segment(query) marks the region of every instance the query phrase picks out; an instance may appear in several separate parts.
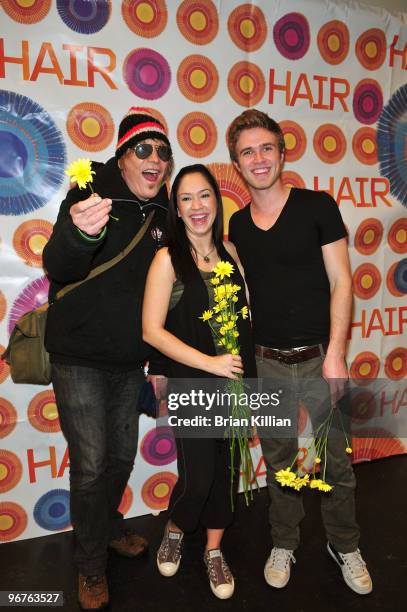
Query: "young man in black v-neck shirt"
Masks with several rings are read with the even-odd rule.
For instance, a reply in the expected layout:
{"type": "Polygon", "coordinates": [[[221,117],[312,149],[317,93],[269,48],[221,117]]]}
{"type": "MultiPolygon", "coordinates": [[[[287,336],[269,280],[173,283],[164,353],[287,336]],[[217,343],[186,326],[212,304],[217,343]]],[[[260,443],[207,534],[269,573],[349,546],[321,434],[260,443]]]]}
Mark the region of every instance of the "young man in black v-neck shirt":
{"type": "MultiPolygon", "coordinates": [[[[336,203],[327,193],[286,187],[281,178],[284,156],[284,137],[278,124],[265,114],[254,108],[244,112],[232,122],[228,134],[228,147],[233,164],[247,185],[252,198],[251,203],[233,215],[229,224],[229,238],[235,245],[244,268],[250,294],[258,373],[265,385],[280,382],[284,389],[286,406],[290,403],[296,414],[298,398],[302,399],[311,415],[316,418],[316,407],[321,415],[321,400],[325,398],[325,405],[341,398],[348,376],[345,360],[346,342],[351,310],[351,277],[346,239],[347,233],[336,203]]],[[[334,487],[331,493],[323,493],[321,512],[328,539],[328,552],[341,567],[344,580],[351,589],[360,594],[368,594],[372,589],[371,579],[358,548],[359,528],[356,522],[354,497],[355,479],[351,463],[345,453],[344,438],[331,435],[328,443],[326,480],[334,487]]],[[[264,428],[260,433],[263,453],[267,469],[267,480],[270,497],[270,519],[273,548],[264,568],[265,580],[273,587],[282,588],[289,582],[291,562],[295,562],[293,551],[299,546],[299,524],[304,515],[301,495],[277,483],[274,473],[290,465],[298,449],[297,438],[275,437],[264,428]]]]}

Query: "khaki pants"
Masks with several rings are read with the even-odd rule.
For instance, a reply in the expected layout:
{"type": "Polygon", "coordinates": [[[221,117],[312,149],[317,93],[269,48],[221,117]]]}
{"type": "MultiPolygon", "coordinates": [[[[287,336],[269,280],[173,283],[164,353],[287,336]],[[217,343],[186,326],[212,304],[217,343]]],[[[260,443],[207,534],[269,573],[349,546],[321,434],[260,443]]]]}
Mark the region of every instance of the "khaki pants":
{"type": "MultiPolygon", "coordinates": [[[[335,487],[331,493],[315,493],[321,495],[321,513],[328,540],[340,553],[348,553],[357,550],[360,532],[355,516],[355,492],[356,482],[349,456],[345,452],[346,445],[341,426],[332,428],[327,447],[327,464],[326,481],[335,487]]],[[[260,438],[267,471],[267,481],[270,500],[269,518],[274,546],[294,550],[299,546],[300,538],[299,524],[304,516],[302,494],[286,487],[281,487],[276,481],[274,476],[275,472],[290,465],[298,450],[298,438],[269,437],[266,430],[259,430],[260,438]]],[[[297,364],[287,365],[278,361],[264,358],[256,358],[259,379],[263,379],[263,392],[269,384],[275,389],[279,381],[284,381],[284,389],[289,393],[289,403],[295,402],[295,412],[301,399],[307,408],[315,429],[328,411],[321,410],[321,398],[329,402],[328,386],[322,377],[322,369],[323,357],[320,356],[297,364]]]]}

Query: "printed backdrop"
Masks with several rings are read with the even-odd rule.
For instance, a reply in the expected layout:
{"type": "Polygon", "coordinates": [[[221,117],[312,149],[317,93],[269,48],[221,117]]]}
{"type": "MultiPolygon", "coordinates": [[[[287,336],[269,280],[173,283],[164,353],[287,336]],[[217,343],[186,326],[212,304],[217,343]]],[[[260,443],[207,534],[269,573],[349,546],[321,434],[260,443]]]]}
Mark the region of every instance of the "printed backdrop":
{"type": "MultiPolygon", "coordinates": [[[[18,316],[47,300],[48,281],[41,268],[41,255],[69,182],[63,173],[68,161],[83,157],[104,161],[114,152],[117,124],[132,104],[148,107],[167,124],[178,168],[196,159],[208,164],[221,184],[226,224],[231,214],[249,201],[248,193],[229,161],[224,137],[231,119],[249,106],[266,111],[283,125],[287,148],[284,182],[330,192],[336,199],[349,231],[355,302],[348,358],[352,377],[359,380],[354,398],[355,424],[367,437],[353,440],[355,462],[406,452],[406,443],[399,434],[376,428],[375,438],[367,421],[373,416],[398,416],[407,406],[406,388],[407,352],[402,337],[407,321],[407,218],[407,15],[395,17],[383,10],[344,0],[259,0],[245,4],[236,0],[122,0],[2,0],[0,43],[0,248],[1,252],[0,341],[2,351],[18,316]],[[373,393],[363,384],[379,378],[399,383],[394,392],[373,393]]],[[[12,385],[7,365],[0,361],[0,494],[0,541],[31,537],[69,528],[69,461],[51,388],[12,385]]],[[[129,516],[164,510],[176,478],[175,447],[171,432],[143,416],[137,464],[122,502],[122,510],[129,516]]],[[[264,468],[258,443],[254,442],[253,453],[258,475],[264,483],[264,468]]],[[[301,431],[305,430],[307,417],[304,408],[301,431]]]]}

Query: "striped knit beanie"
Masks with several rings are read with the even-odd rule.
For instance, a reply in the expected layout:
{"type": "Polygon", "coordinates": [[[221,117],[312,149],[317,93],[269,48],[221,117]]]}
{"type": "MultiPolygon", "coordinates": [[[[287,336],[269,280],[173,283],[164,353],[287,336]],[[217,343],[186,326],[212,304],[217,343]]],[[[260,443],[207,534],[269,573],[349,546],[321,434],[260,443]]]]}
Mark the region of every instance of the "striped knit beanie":
{"type": "Polygon", "coordinates": [[[127,149],[133,147],[142,140],[150,138],[159,139],[170,146],[170,143],[167,136],[165,128],[161,122],[155,117],[151,113],[148,109],[140,107],[131,107],[128,112],[122,120],[119,127],[118,138],[115,155],[118,160],[127,149]]]}

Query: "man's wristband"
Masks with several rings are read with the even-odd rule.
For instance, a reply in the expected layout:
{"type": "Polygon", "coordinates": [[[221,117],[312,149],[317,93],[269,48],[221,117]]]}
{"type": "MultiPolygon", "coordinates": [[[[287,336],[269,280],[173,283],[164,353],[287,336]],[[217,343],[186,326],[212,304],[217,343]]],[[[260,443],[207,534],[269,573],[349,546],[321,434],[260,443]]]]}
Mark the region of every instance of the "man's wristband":
{"type": "Polygon", "coordinates": [[[81,236],[86,240],[89,242],[96,242],[101,240],[105,237],[107,230],[107,226],[105,226],[98,236],[94,237],[87,234],[81,231],[78,227],[76,228],[81,236]]]}

